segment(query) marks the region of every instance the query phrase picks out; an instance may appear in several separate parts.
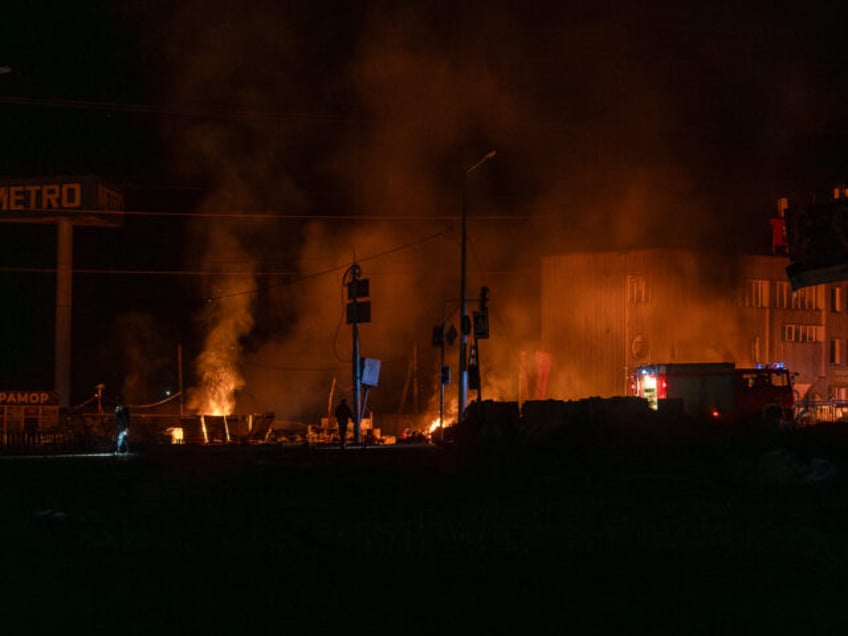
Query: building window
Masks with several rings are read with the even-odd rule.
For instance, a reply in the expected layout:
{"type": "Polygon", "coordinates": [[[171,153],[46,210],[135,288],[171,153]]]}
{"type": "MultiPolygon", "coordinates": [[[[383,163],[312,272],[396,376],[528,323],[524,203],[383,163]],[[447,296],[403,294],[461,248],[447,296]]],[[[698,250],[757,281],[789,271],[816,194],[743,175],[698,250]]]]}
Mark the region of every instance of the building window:
{"type": "Polygon", "coordinates": [[[839,286],[834,286],[830,288],[831,307],[831,311],[835,313],[843,312],[843,289],[839,286]]]}
{"type": "Polygon", "coordinates": [[[816,325],[811,325],[791,324],[783,324],[783,340],[787,342],[809,343],[822,342],[824,327],[816,325]]]}
{"type": "Polygon", "coordinates": [[[745,307],[763,308],[768,306],[768,301],[769,281],[765,280],[746,280],[744,303],[745,307]]]}
{"type": "Polygon", "coordinates": [[[809,287],[797,290],[792,295],[791,309],[795,309],[812,310],[816,309],[816,287],[809,287]]]}
{"type": "Polygon", "coordinates": [[[848,401],[848,387],[833,387],[833,400],[840,402],[844,402],[848,401]]]}
{"type": "Polygon", "coordinates": [[[798,325],[798,342],[803,342],[812,343],[821,341],[820,331],[820,327],[813,325],[798,325]]]}
{"type": "Polygon", "coordinates": [[[649,298],[645,277],[640,275],[627,276],[628,298],[628,302],[636,304],[640,304],[648,302],[649,298]]]}
{"type": "Polygon", "coordinates": [[[837,365],[842,364],[843,354],[843,343],[842,339],[836,338],[830,341],[830,364],[837,365]]]}
{"type": "Polygon", "coordinates": [[[789,308],[790,304],[790,300],[792,295],[791,290],[790,283],[782,281],[775,281],[775,307],[783,309],[789,308]]]}

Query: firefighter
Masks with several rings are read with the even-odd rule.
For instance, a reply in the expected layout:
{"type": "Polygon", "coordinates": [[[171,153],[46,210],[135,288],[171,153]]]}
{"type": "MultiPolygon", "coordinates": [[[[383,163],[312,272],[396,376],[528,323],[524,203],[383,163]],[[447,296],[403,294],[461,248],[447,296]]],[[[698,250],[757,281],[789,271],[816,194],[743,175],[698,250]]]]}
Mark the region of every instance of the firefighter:
{"type": "Polygon", "coordinates": [[[117,435],[116,454],[126,454],[128,450],[129,416],[129,409],[119,401],[115,408],[115,415],[117,435]]]}
{"type": "Polygon", "coordinates": [[[347,404],[345,399],[341,399],[340,403],[336,408],[334,412],[339,430],[340,440],[340,446],[343,450],[345,446],[346,433],[349,419],[352,419],[353,415],[351,410],[347,404]]]}

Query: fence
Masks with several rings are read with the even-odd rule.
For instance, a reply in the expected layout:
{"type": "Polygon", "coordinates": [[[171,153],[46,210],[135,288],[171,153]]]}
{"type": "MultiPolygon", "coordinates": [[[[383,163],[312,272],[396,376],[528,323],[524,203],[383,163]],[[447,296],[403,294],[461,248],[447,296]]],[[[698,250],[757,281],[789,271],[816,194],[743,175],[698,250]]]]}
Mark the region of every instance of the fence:
{"type": "Polygon", "coordinates": [[[824,400],[819,401],[809,400],[805,400],[796,405],[795,414],[796,423],[800,426],[810,426],[819,423],[827,423],[844,422],[848,423],[848,401],[824,400]]]}

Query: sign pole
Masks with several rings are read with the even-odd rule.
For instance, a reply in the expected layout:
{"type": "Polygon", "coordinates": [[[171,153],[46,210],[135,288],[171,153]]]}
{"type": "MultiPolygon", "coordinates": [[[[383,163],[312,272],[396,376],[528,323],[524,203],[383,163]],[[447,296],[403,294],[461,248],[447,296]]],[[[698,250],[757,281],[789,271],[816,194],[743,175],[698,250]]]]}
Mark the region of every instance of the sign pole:
{"type": "Polygon", "coordinates": [[[358,309],[359,309],[357,284],[359,279],[360,269],[358,265],[354,264],[352,268],[352,289],[354,290],[352,302],[353,302],[353,319],[352,323],[353,343],[352,361],[353,373],[354,401],[354,444],[360,444],[361,420],[361,374],[359,333],[358,326],[359,322],[358,309]]]}
{"type": "Polygon", "coordinates": [[[59,399],[59,408],[66,408],[70,406],[71,346],[71,323],[73,259],[73,222],[68,219],[57,220],[57,253],[56,298],[55,351],[54,383],[59,399]]]}

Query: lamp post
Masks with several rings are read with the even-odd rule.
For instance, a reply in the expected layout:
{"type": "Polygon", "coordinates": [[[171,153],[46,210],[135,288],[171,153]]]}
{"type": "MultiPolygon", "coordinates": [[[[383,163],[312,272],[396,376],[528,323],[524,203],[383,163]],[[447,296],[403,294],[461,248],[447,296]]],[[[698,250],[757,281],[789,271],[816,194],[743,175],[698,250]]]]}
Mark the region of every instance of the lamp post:
{"type": "Polygon", "coordinates": [[[470,320],[467,315],[467,267],[466,263],[467,223],[467,180],[469,175],[487,161],[493,158],[496,154],[496,150],[491,150],[465,171],[463,182],[461,229],[461,279],[460,302],[460,321],[459,372],[458,403],[458,420],[461,420],[467,402],[468,382],[467,357],[467,342],[470,329],[470,320]]]}

